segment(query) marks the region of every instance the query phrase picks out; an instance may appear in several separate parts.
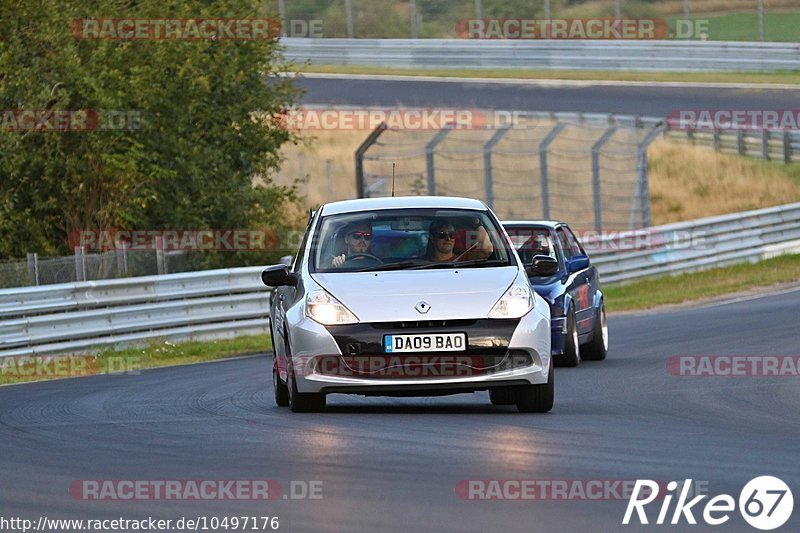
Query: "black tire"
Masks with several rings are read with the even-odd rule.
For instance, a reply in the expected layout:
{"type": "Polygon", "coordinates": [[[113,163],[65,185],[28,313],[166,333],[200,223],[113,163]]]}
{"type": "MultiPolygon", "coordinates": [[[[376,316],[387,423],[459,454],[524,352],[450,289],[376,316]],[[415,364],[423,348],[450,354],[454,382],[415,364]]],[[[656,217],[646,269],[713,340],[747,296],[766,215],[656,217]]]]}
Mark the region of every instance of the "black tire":
{"type": "Polygon", "coordinates": [[[294,378],[293,369],[290,369],[288,375],[289,406],[292,412],[315,412],[323,410],[326,404],[326,398],[324,393],[299,393],[297,388],[296,381],[294,378]]]}
{"type": "Polygon", "coordinates": [[[503,387],[505,388],[490,389],[489,394],[491,403],[494,405],[512,405],[516,404],[517,400],[516,390],[511,387],[503,387]]]}
{"type": "Polygon", "coordinates": [[[591,341],[584,346],[580,353],[581,359],[588,361],[598,361],[606,359],[608,348],[608,330],[604,303],[601,301],[600,307],[596,319],[593,334],[591,341]]]}
{"type": "Polygon", "coordinates": [[[576,367],[579,362],[581,354],[580,346],[578,338],[577,326],[575,312],[573,304],[570,304],[567,314],[567,330],[564,351],[562,355],[553,357],[558,367],[576,367]]]}
{"type": "Polygon", "coordinates": [[[287,385],[280,378],[277,366],[277,361],[275,361],[273,365],[273,377],[274,397],[276,405],[280,407],[285,407],[289,406],[289,393],[287,385]]]}
{"type": "Polygon", "coordinates": [[[519,388],[517,394],[517,406],[519,411],[526,413],[543,413],[548,412],[552,409],[554,401],[554,375],[553,366],[551,363],[548,375],[548,379],[547,383],[538,385],[528,385],[519,388]]]}

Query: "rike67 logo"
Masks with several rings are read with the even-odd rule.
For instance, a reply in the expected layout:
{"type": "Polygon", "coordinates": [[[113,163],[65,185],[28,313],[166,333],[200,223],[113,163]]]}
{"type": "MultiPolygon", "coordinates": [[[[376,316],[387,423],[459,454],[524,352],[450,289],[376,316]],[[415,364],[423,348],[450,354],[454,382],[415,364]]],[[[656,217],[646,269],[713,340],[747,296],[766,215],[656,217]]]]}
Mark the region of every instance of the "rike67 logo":
{"type": "MultiPolygon", "coordinates": [[[[772,476],[760,476],[749,481],[740,492],[738,500],[738,508],[744,520],[753,527],[762,530],[773,530],[785,524],[789,519],[793,511],[793,495],[787,484],[780,479],[772,476]]],[[[666,523],[677,525],[683,520],[692,525],[697,524],[694,512],[700,513],[702,507],[702,518],[706,524],[714,526],[726,523],[737,506],[733,496],[726,494],[717,495],[707,501],[704,506],[697,505],[709,496],[702,494],[688,500],[690,495],[691,479],[682,484],[679,496],[676,490],[680,486],[675,480],[667,483],[667,492],[663,499],[655,524],[662,525],[666,523]],[[677,500],[669,521],[670,509],[675,495],[677,500]]],[[[651,480],[637,480],[630,498],[622,523],[626,525],[630,524],[635,512],[640,524],[650,524],[645,508],[659,497],[658,482],[651,480]]]]}

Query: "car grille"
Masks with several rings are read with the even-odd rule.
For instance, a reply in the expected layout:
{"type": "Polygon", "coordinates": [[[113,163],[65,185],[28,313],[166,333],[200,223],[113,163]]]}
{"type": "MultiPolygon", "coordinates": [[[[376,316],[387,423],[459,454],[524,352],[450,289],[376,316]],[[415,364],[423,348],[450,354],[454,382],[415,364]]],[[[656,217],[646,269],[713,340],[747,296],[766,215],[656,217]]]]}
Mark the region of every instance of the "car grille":
{"type": "Polygon", "coordinates": [[[466,327],[474,325],[477,321],[474,319],[461,319],[459,320],[428,320],[392,322],[388,322],[370,323],[373,328],[381,330],[394,330],[414,328],[437,328],[460,327],[466,327]]]}

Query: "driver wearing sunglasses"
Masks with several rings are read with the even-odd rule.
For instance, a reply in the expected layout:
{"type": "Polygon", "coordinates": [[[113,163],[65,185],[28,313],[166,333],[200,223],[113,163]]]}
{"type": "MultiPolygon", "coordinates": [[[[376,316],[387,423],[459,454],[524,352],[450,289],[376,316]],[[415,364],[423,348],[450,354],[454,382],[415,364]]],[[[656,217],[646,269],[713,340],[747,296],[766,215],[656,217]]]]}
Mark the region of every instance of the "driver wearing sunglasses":
{"type": "Polygon", "coordinates": [[[491,255],[494,250],[487,231],[477,218],[473,223],[473,230],[477,236],[475,242],[459,255],[454,252],[456,231],[453,224],[444,219],[437,219],[432,222],[429,229],[429,239],[426,257],[429,261],[440,262],[467,261],[481,259],[485,259],[491,255]]]}
{"type": "Polygon", "coordinates": [[[372,226],[367,222],[353,223],[347,230],[345,237],[345,242],[347,246],[347,252],[334,257],[331,263],[332,267],[341,267],[346,261],[348,256],[355,254],[369,254],[372,237],[372,226]]]}

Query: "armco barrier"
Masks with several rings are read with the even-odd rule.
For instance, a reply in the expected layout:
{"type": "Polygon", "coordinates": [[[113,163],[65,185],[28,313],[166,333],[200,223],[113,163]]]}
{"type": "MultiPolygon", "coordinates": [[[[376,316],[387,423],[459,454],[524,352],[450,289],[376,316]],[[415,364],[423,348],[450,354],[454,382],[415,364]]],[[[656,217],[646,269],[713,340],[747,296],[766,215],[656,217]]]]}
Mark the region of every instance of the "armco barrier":
{"type": "Polygon", "coordinates": [[[261,282],[260,277],[263,267],[247,267],[156,276],[0,290],[0,357],[39,354],[80,353],[92,348],[124,345],[154,339],[176,340],[217,338],[245,334],[266,334],[269,323],[269,291],[261,282]]]}
{"type": "Polygon", "coordinates": [[[769,258],[784,253],[800,253],[800,203],[796,203],[752,211],[707,218],[626,232],[583,243],[589,249],[598,248],[589,254],[600,272],[602,280],[607,283],[622,282],[652,276],[674,274],[701,269],[769,258]],[[619,247],[615,244],[629,236],[632,243],[639,242],[641,246],[619,247]],[[639,232],[639,238],[633,238],[639,232]]]}
{"type": "MultiPolygon", "coordinates": [[[[93,348],[118,346],[156,339],[180,340],[216,338],[247,334],[266,334],[269,326],[269,290],[261,284],[262,266],[146,277],[0,290],[0,357],[11,356],[86,352],[93,348]]],[[[649,228],[583,242],[605,283],[623,282],[650,276],[674,274],[716,266],[767,258],[786,253],[800,253],[800,203],[649,228]],[[622,237],[639,234],[639,247],[616,247],[622,237]]]]}
{"type": "Polygon", "coordinates": [[[287,59],[321,65],[364,66],[392,68],[427,69],[526,69],[549,70],[625,70],[648,71],[761,71],[800,70],[800,43],[725,42],[711,41],[549,40],[389,39],[353,39],[283,38],[287,59]]]}

